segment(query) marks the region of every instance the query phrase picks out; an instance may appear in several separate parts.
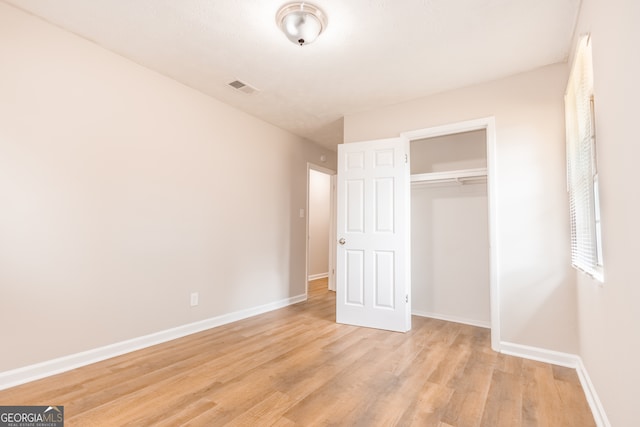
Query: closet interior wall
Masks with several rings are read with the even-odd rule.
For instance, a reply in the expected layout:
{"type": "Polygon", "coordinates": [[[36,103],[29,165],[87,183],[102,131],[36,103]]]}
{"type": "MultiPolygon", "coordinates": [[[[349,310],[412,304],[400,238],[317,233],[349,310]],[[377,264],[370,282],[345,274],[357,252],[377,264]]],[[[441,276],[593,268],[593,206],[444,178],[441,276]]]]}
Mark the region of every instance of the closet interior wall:
{"type": "Polygon", "coordinates": [[[468,132],[411,141],[411,166],[412,182],[411,188],[412,260],[412,313],[418,315],[489,327],[491,316],[490,308],[488,204],[486,178],[486,130],[468,132]],[[479,174],[484,176],[472,178],[456,178],[479,174]]]}

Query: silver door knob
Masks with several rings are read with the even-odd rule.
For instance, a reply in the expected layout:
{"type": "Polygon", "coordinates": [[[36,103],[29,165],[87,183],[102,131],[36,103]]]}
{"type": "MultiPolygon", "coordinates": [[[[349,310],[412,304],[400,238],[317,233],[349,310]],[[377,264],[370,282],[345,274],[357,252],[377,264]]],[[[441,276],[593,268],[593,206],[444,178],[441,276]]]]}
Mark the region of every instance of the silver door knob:
{"type": "Polygon", "coordinates": [[[338,242],[340,245],[344,245],[346,242],[347,241],[343,238],[340,238],[338,242]]]}

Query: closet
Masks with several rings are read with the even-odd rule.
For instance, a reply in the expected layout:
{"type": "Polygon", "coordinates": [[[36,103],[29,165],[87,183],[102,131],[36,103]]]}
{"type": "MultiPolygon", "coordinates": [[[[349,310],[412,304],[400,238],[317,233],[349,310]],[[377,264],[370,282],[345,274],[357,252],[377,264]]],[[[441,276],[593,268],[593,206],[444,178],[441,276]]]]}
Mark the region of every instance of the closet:
{"type": "Polygon", "coordinates": [[[489,231],[487,185],[486,129],[472,131],[411,141],[411,219],[412,261],[412,314],[487,327],[490,327],[491,315],[490,302],[489,231]]]}

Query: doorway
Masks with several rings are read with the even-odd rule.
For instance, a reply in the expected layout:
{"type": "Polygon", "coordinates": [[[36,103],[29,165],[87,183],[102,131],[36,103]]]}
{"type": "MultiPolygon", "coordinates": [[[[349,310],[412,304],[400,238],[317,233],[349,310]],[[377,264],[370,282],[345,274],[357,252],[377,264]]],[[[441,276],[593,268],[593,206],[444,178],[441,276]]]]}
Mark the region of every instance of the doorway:
{"type": "Polygon", "coordinates": [[[313,280],[327,278],[328,288],[335,291],[335,171],[313,164],[309,163],[307,177],[307,213],[306,234],[307,238],[306,253],[306,290],[308,295],[308,283],[313,280]]]}
{"type": "Polygon", "coordinates": [[[490,324],[488,217],[486,139],[486,129],[471,131],[415,140],[411,140],[411,200],[412,314],[489,328],[490,324]]]}
{"type": "MultiPolygon", "coordinates": [[[[422,139],[438,137],[476,131],[484,131],[486,156],[486,167],[485,171],[486,181],[488,236],[488,250],[489,297],[491,340],[492,348],[497,351],[500,347],[500,309],[499,286],[497,275],[498,254],[497,229],[498,231],[497,212],[495,155],[496,147],[495,117],[487,117],[479,119],[405,132],[400,135],[411,141],[417,141],[422,139]]],[[[452,175],[444,171],[438,178],[452,178],[456,179],[477,176],[475,172],[463,177],[459,172],[452,175]]]]}

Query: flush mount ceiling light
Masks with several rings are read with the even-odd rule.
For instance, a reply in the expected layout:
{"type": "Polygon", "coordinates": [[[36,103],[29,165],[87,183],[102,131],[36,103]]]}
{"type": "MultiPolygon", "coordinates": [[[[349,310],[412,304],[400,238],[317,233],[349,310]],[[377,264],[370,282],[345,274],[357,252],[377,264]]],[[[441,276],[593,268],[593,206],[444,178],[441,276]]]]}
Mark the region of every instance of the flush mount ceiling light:
{"type": "Polygon", "coordinates": [[[303,2],[297,2],[284,5],[276,14],[276,22],[280,28],[289,40],[301,46],[312,43],[326,27],[327,21],[326,15],[316,6],[303,2]]]}

